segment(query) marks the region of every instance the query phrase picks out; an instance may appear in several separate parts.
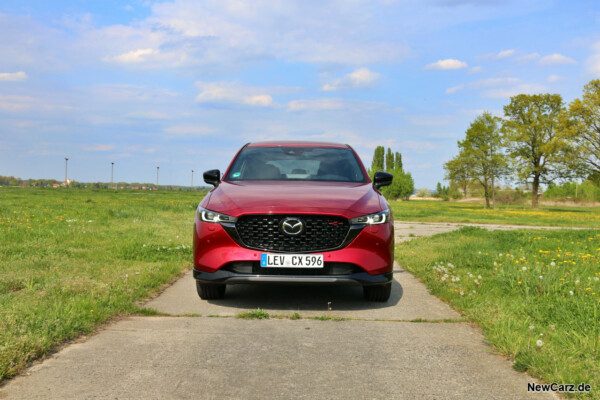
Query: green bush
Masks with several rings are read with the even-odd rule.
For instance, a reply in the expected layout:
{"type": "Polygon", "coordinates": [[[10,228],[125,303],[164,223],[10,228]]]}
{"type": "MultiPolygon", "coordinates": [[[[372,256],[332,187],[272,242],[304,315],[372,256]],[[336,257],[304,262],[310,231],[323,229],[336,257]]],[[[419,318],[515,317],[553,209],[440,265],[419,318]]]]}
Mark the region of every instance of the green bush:
{"type": "Polygon", "coordinates": [[[421,188],[423,189],[419,189],[416,194],[416,197],[423,198],[431,196],[431,193],[429,189],[421,188]]]}
{"type": "Polygon", "coordinates": [[[559,200],[570,200],[580,202],[595,202],[600,201],[600,186],[596,185],[590,181],[585,181],[581,183],[573,182],[565,182],[560,185],[550,184],[543,195],[544,199],[559,200]]]}

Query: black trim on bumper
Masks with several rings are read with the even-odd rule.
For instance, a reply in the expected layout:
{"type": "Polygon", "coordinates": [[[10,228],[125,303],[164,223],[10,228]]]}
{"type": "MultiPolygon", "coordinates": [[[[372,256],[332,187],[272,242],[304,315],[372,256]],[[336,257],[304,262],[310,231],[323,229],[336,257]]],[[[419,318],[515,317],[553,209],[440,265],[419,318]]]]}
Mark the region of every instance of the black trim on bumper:
{"type": "Polygon", "coordinates": [[[383,284],[390,282],[393,278],[393,272],[375,275],[371,275],[366,272],[357,273],[346,275],[271,275],[249,274],[241,274],[223,270],[218,270],[213,273],[201,271],[193,269],[193,275],[196,280],[207,283],[242,284],[266,284],[270,283],[285,284],[323,284],[346,285],[363,286],[383,284]]]}

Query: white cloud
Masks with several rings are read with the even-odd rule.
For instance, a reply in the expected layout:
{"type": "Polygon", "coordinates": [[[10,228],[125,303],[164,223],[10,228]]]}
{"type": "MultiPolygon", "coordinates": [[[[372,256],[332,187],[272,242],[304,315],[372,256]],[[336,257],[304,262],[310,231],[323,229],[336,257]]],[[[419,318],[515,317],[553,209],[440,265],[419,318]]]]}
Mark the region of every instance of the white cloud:
{"type": "Polygon", "coordinates": [[[101,152],[113,150],[116,146],[109,144],[94,144],[96,145],[87,146],[83,148],[83,150],[88,151],[101,152]]]}
{"type": "Polygon", "coordinates": [[[113,57],[110,57],[109,60],[115,62],[124,64],[141,63],[147,61],[153,57],[159,54],[159,50],[148,48],[146,49],[141,49],[129,51],[113,57]]]}
{"type": "Polygon", "coordinates": [[[587,70],[591,73],[596,77],[600,77],[600,54],[596,54],[592,56],[586,61],[587,70]]]}
{"type": "MultiPolygon", "coordinates": [[[[196,82],[196,86],[201,90],[195,100],[200,103],[213,104],[230,104],[245,105],[255,107],[270,107],[274,105],[273,99],[270,94],[266,93],[269,89],[262,87],[255,87],[246,85],[236,82],[196,82]]],[[[276,90],[282,88],[275,88],[276,90]]]]}
{"type": "Polygon", "coordinates": [[[25,72],[21,71],[17,72],[11,73],[0,73],[0,81],[12,81],[14,82],[27,80],[28,76],[25,72]]]}
{"type": "Polygon", "coordinates": [[[515,59],[516,61],[525,63],[526,62],[530,62],[539,58],[540,58],[540,55],[541,54],[533,52],[535,53],[531,53],[520,56],[515,59]]]}
{"type": "Polygon", "coordinates": [[[508,88],[496,89],[488,90],[481,95],[486,98],[497,99],[504,99],[509,98],[515,96],[519,94],[534,94],[543,92],[547,90],[547,86],[536,84],[521,84],[508,88]]]}
{"type": "Polygon", "coordinates": [[[269,95],[263,94],[261,95],[257,95],[244,98],[244,103],[251,106],[265,107],[269,107],[273,104],[273,100],[271,96],[269,95]]]}
{"type": "Polygon", "coordinates": [[[334,91],[346,89],[356,89],[368,87],[372,87],[381,76],[377,73],[371,71],[367,68],[360,68],[323,86],[320,90],[327,91],[334,91]]]}
{"type": "Polygon", "coordinates": [[[283,2],[257,1],[249,3],[238,1],[218,1],[174,0],[150,4],[151,13],[148,18],[127,25],[113,25],[90,31],[80,47],[85,51],[85,44],[93,43],[95,48],[105,54],[105,60],[141,67],[160,68],[176,66],[217,66],[237,69],[241,65],[258,60],[275,59],[291,62],[303,62],[316,64],[369,65],[376,63],[396,63],[407,59],[412,52],[404,40],[390,38],[389,31],[393,26],[383,27],[381,21],[370,2],[358,1],[351,7],[335,2],[317,7],[305,2],[283,2]]]}
{"type": "Polygon", "coordinates": [[[448,94],[452,94],[465,88],[465,86],[464,84],[460,84],[446,89],[445,93],[448,94]]]}
{"type": "Polygon", "coordinates": [[[475,66],[469,69],[469,74],[474,74],[478,73],[482,71],[482,67],[480,66],[475,66]]]}
{"type": "Polygon", "coordinates": [[[595,54],[594,54],[586,60],[586,69],[596,78],[600,77],[600,42],[595,42],[591,47],[595,54]]]}
{"type": "Polygon", "coordinates": [[[189,123],[191,124],[180,124],[171,126],[164,128],[164,133],[171,137],[188,137],[205,136],[213,133],[216,131],[212,128],[204,125],[189,123]]]}
{"type": "Polygon", "coordinates": [[[331,98],[326,99],[306,100],[294,100],[289,102],[287,107],[288,111],[322,111],[337,110],[341,110],[345,108],[345,103],[343,99],[331,98]]]}
{"type": "Polygon", "coordinates": [[[515,54],[515,50],[511,49],[506,49],[508,50],[504,50],[497,53],[491,53],[476,57],[477,59],[484,60],[499,60],[511,57],[515,54]]]}
{"type": "Polygon", "coordinates": [[[552,83],[557,82],[563,79],[561,76],[552,74],[547,79],[548,82],[552,83]]]}
{"type": "Polygon", "coordinates": [[[454,70],[458,69],[467,68],[467,63],[459,60],[453,59],[447,59],[443,60],[438,60],[437,62],[428,64],[422,69],[427,70],[454,70]]]}
{"type": "Polygon", "coordinates": [[[574,60],[570,58],[560,54],[556,53],[549,55],[543,57],[539,59],[538,64],[539,65],[547,65],[568,64],[574,64],[578,63],[574,60]]]}
{"type": "Polygon", "coordinates": [[[0,109],[3,110],[12,112],[25,110],[31,108],[34,101],[34,99],[30,97],[26,96],[10,95],[4,95],[0,94],[0,109]]]}
{"type": "Polygon", "coordinates": [[[290,101],[287,105],[287,111],[295,112],[304,111],[342,111],[361,112],[368,111],[391,112],[403,112],[403,109],[395,107],[391,107],[387,104],[378,102],[351,100],[340,98],[324,98],[322,99],[315,99],[307,100],[303,99],[290,101]]]}

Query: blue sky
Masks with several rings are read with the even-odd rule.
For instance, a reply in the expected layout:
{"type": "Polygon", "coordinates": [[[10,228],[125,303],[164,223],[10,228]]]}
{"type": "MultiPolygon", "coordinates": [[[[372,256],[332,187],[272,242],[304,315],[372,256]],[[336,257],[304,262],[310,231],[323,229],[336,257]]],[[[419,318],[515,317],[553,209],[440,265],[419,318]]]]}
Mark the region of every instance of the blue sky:
{"type": "Polygon", "coordinates": [[[368,167],[375,145],[387,146],[403,154],[405,168],[414,175],[416,188],[432,188],[443,179],[443,163],[456,154],[456,140],[461,140],[470,122],[485,109],[499,116],[512,95],[523,93],[560,93],[567,103],[580,95],[584,84],[600,75],[600,4],[595,1],[453,0],[238,1],[208,0],[140,1],[51,1],[3,0],[0,4],[0,174],[28,178],[64,178],[64,157],[69,157],[69,177],[81,181],[110,181],[110,163],[115,161],[115,179],[120,181],[153,182],[159,165],[161,184],[189,185],[192,168],[198,183],[203,170],[226,167],[235,153],[245,142],[271,139],[336,141],[352,144],[368,167]]]}

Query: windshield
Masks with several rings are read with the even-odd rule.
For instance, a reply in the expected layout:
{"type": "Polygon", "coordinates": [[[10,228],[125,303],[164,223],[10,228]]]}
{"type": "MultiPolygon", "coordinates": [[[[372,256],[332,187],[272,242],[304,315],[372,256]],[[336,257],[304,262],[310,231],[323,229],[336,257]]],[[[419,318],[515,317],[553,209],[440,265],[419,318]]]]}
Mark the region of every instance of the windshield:
{"type": "Polygon", "coordinates": [[[353,152],[347,148],[315,147],[246,147],[240,153],[233,163],[225,180],[230,181],[261,180],[294,180],[317,181],[357,182],[363,183],[367,181],[361,167],[353,152]]]}

